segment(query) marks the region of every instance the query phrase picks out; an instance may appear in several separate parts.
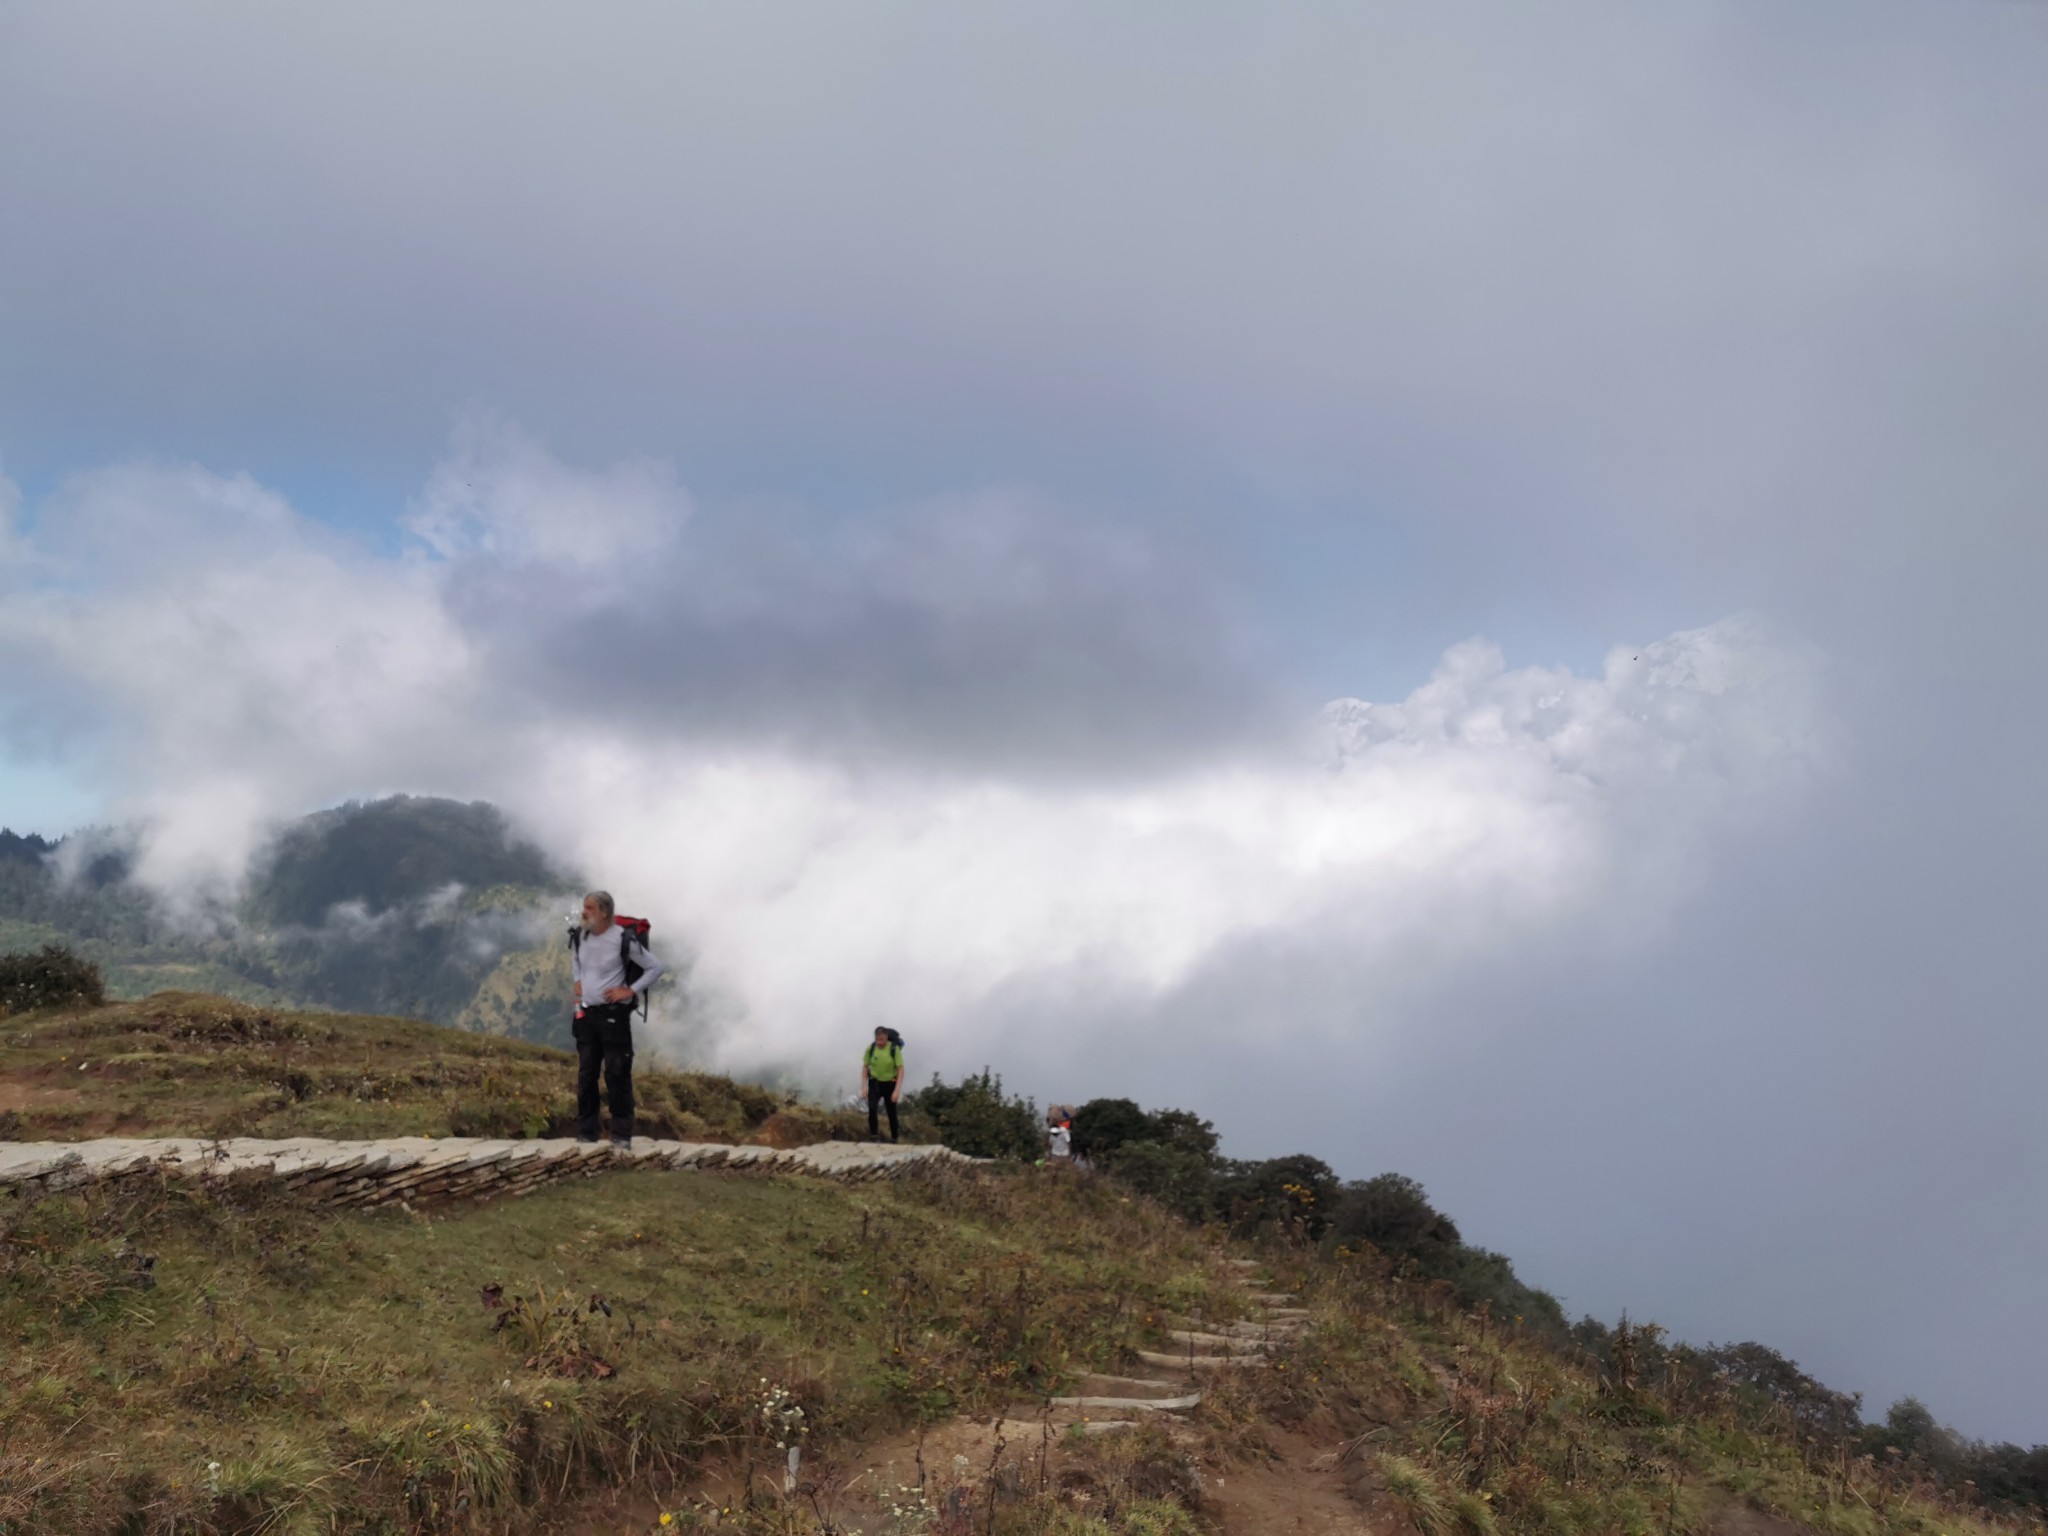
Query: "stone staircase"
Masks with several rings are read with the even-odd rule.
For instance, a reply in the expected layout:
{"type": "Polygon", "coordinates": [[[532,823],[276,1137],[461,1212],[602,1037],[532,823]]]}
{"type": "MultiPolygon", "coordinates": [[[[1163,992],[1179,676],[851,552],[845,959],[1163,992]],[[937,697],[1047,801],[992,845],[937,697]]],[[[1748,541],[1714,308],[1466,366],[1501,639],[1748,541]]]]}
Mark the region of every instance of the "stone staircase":
{"type": "Polygon", "coordinates": [[[0,1144],[0,1189],[34,1195],[156,1170],[178,1178],[269,1180],[315,1204],[338,1206],[418,1205],[516,1195],[563,1180],[619,1170],[748,1169],[798,1172],[851,1181],[891,1178],[975,1160],[941,1146],[832,1142],[794,1149],[637,1139],[627,1149],[566,1139],[504,1140],[455,1137],[401,1137],[370,1141],[150,1138],[0,1144]]]}
{"type": "MultiPolygon", "coordinates": [[[[1253,1319],[1216,1326],[1197,1319],[1176,1319],[1167,1336],[1179,1348],[1173,1352],[1139,1350],[1138,1357],[1149,1373],[1141,1376],[1092,1375],[1081,1378],[1082,1393],[1050,1399],[1053,1425],[1091,1434],[1130,1428],[1154,1416],[1184,1413],[1201,1404],[1203,1376],[1221,1370],[1256,1368],[1265,1365],[1269,1348],[1292,1339],[1310,1324],[1307,1309],[1285,1305],[1295,1299],[1290,1294],[1248,1289],[1247,1297],[1259,1310],[1253,1319]]],[[[1258,1261],[1235,1259],[1227,1261],[1239,1271],[1241,1282],[1249,1283],[1258,1261]]]]}

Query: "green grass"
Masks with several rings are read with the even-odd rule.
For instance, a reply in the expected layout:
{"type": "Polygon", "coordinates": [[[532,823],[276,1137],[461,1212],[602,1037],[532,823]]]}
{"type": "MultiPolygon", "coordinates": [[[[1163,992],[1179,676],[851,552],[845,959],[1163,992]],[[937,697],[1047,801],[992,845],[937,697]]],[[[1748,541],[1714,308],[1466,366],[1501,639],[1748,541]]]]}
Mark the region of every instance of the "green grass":
{"type": "MultiPolygon", "coordinates": [[[[0,1017],[0,1139],[71,1139],[126,1135],[369,1137],[460,1134],[519,1137],[573,1133],[573,1056],[550,1047],[409,1020],[281,1009],[196,993],[170,992],[96,1009],[0,1017]]],[[[634,1074],[641,1134],[687,1139],[795,1145],[865,1134],[865,1122],[849,1113],[820,1111],[791,1097],[720,1077],[652,1068],[643,1060],[634,1074]]]]}
{"type": "Polygon", "coordinates": [[[505,1521],[607,1479],[676,1486],[705,1458],[764,1454],[762,1379],[791,1391],[822,1450],[903,1424],[1032,1397],[1153,1337],[1169,1283],[1181,1297],[1220,1284],[1197,1237],[1152,1208],[1028,1175],[959,1175],[856,1191],[807,1179],[624,1173],[434,1216],[302,1211],[261,1188],[236,1194],[144,1180],[5,1207],[0,1237],[0,1531],[221,1527],[381,1530],[458,1528],[465,1511],[505,1521]]]}

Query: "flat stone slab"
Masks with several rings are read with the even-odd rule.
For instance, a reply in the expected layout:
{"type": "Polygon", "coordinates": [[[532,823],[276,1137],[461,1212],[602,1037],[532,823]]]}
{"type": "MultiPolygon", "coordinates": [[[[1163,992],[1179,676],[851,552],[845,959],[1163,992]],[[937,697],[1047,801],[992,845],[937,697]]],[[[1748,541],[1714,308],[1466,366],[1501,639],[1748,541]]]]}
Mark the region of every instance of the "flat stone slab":
{"type": "Polygon", "coordinates": [[[1269,1341],[1295,1338],[1308,1327],[1307,1318],[1261,1318],[1228,1323],[1220,1323],[1198,1318],[1172,1318],[1166,1319],[1174,1329],[1224,1336],[1234,1340],[1269,1341]]]}
{"type": "Polygon", "coordinates": [[[1231,1356],[1197,1356],[1179,1355],[1139,1350],[1136,1354],[1143,1363],[1165,1369],[1188,1373],[1201,1370],[1254,1367],[1266,1365],[1267,1361],[1262,1355],[1250,1354],[1231,1356]]]}
{"type": "Polygon", "coordinates": [[[1263,1343],[1220,1333],[1198,1332],[1182,1329],[1170,1329],[1167,1336],[1171,1342],[1212,1353],[1230,1354],[1255,1352],[1264,1348],[1263,1343]]]}
{"type": "Polygon", "coordinates": [[[1185,1391],[1185,1382],[1123,1376],[1092,1372],[1079,1375],[1077,1381],[1080,1393],[1087,1394],[1155,1400],[1183,1395],[1185,1391]]]}
{"type": "Polygon", "coordinates": [[[497,1193],[517,1194],[565,1178],[629,1169],[731,1168],[790,1171],[842,1179],[894,1177],[916,1168],[979,1162],[942,1146],[829,1142],[796,1150],[637,1138],[626,1148],[555,1138],[524,1140],[452,1137],[401,1137],[355,1141],[302,1138],[279,1139],[112,1138],[75,1142],[0,1143],[0,1188],[52,1191],[156,1168],[176,1177],[271,1179],[324,1204],[374,1204],[412,1197],[488,1198],[497,1193]]]}
{"type": "Polygon", "coordinates": [[[1053,1406],[1093,1411],[1146,1412],[1185,1412],[1199,1406],[1203,1394],[1196,1392],[1168,1398],[1133,1398],[1102,1396],[1053,1397],[1049,1400],[1053,1406]]]}

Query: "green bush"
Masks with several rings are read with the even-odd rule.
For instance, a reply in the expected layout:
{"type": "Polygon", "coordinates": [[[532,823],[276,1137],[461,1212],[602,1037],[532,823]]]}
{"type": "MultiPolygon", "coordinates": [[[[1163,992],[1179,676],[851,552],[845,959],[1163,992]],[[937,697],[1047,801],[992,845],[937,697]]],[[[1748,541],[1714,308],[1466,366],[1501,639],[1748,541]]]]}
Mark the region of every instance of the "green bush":
{"type": "Polygon", "coordinates": [[[1420,1182],[1402,1175],[1387,1172],[1372,1179],[1347,1184],[1337,1203],[1328,1234],[1336,1243],[1367,1243],[1395,1258],[1413,1257],[1423,1261],[1443,1257],[1460,1245],[1461,1235],[1452,1220],[1432,1207],[1420,1182]]]}
{"type": "Polygon", "coordinates": [[[45,945],[39,951],[0,955],[0,1014],[71,1005],[98,1006],[106,1001],[103,978],[97,966],[59,945],[45,945]]]}
{"type": "Polygon", "coordinates": [[[1503,1254],[1461,1244],[1442,1257],[1426,1266],[1426,1272],[1449,1283],[1460,1300],[1470,1306],[1487,1302],[1492,1316],[1563,1344],[1571,1338],[1571,1327],[1559,1302],[1550,1293],[1528,1285],[1515,1274],[1511,1261],[1503,1254]]]}
{"type": "MultiPolygon", "coordinates": [[[[1749,1341],[1715,1346],[1695,1353],[1699,1364],[1730,1385],[1756,1410],[1755,1419],[1762,1423],[1781,1415],[1804,1428],[1840,1437],[1854,1437],[1865,1433],[1860,1394],[1843,1394],[1828,1388],[1779,1352],[1761,1343],[1749,1341]]],[[[1945,1432],[1918,1401],[1909,1398],[1894,1404],[1887,1419],[1887,1433],[1878,1443],[1864,1447],[1881,1455],[1889,1445],[1899,1445],[1903,1454],[1922,1453],[1944,1445],[1945,1432]]]]}
{"type": "Polygon", "coordinates": [[[1166,1109],[1149,1114],[1150,1130],[1146,1139],[1212,1163],[1217,1153],[1219,1138],[1212,1123],[1189,1111],[1166,1109]]]}
{"type": "Polygon", "coordinates": [[[1464,1305],[1488,1304],[1493,1315],[1565,1344],[1578,1337],[1582,1346],[1592,1347],[1592,1336],[1576,1336],[1556,1298],[1519,1280],[1506,1256],[1465,1244],[1455,1223],[1431,1204],[1421,1183],[1402,1174],[1386,1173],[1369,1180],[1348,1182],[1342,1189],[1323,1240],[1330,1247],[1369,1245],[1394,1259],[1410,1261],[1422,1275],[1447,1282],[1464,1305]]]}
{"type": "Polygon", "coordinates": [[[1073,1151],[1077,1156],[1091,1160],[1105,1159],[1127,1142],[1157,1140],[1153,1119],[1131,1099],[1093,1099],[1074,1112],[1071,1126],[1073,1151]]]}
{"type": "Polygon", "coordinates": [[[1105,1159],[1104,1166],[1119,1181],[1148,1196],[1190,1222],[1201,1223],[1213,1213],[1215,1178],[1211,1159],[1190,1148],[1147,1140],[1124,1143],[1105,1159]]]}
{"type": "Polygon", "coordinates": [[[1342,1187],[1336,1174],[1324,1161],[1307,1154],[1295,1154],[1261,1161],[1224,1160],[1219,1167],[1216,1194],[1217,1212],[1241,1233],[1269,1230],[1297,1233],[1313,1242],[1322,1238],[1342,1187]]]}
{"type": "Polygon", "coordinates": [[[958,1086],[946,1085],[936,1074],[928,1087],[902,1097],[902,1112],[927,1119],[943,1145],[971,1156],[1030,1162],[1044,1154],[1044,1129],[1034,1100],[1005,1096],[1000,1078],[985,1067],[982,1073],[965,1077],[958,1086]]]}

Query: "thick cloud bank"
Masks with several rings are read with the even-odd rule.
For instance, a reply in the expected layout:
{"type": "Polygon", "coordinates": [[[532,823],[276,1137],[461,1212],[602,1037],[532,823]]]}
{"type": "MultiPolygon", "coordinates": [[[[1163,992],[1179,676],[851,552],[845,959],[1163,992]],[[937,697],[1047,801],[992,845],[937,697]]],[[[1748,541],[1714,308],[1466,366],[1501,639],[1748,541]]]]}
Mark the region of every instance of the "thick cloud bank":
{"type": "Polygon", "coordinates": [[[1814,655],[1744,617],[1612,653],[1599,676],[1508,664],[1486,641],[1462,643],[1401,703],[1342,700],[1291,716],[1200,577],[1140,538],[1089,529],[1025,495],[966,497],[825,541],[695,508],[662,465],[576,470],[506,428],[470,427],[414,505],[395,554],[348,544],[259,485],[186,466],[125,465],[73,479],[10,536],[0,662],[100,765],[123,810],[148,822],[141,875],[169,889],[236,882],[273,820],[344,796],[406,790],[488,797],[695,948],[698,991],[728,1061],[801,1063],[875,1017],[896,1020],[957,1066],[984,1049],[992,1020],[1031,1028],[1055,1059],[1088,1038],[1208,1029],[1206,1003],[1283,950],[1332,983],[1268,998],[1276,1034],[1373,1039],[1392,1001],[1472,959],[1590,917],[1623,937],[1671,907],[1721,832],[1772,813],[1820,767],[1814,655]]]}

